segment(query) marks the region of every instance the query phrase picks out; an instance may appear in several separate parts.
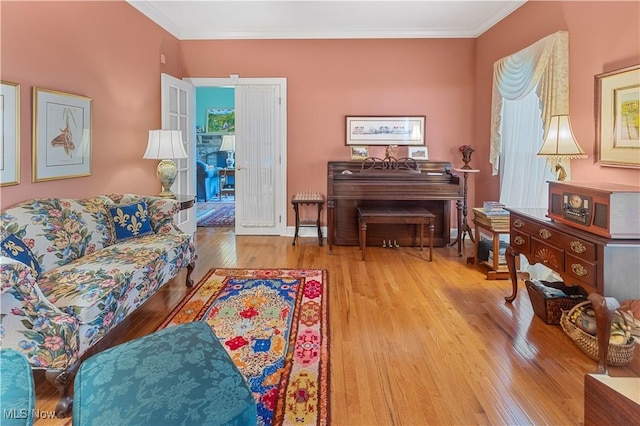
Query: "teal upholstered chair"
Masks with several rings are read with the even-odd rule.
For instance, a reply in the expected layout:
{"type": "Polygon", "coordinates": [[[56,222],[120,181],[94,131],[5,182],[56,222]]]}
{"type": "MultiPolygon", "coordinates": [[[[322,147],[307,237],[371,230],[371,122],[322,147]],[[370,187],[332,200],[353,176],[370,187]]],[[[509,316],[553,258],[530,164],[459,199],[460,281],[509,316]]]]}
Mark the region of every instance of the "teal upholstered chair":
{"type": "Polygon", "coordinates": [[[34,421],[35,401],[35,394],[34,381],[30,365],[27,359],[23,354],[11,349],[2,349],[0,352],[0,403],[1,407],[0,420],[0,425],[4,426],[23,425],[33,425],[34,421]]]}
{"type": "Polygon", "coordinates": [[[80,367],[74,382],[73,425],[211,425],[256,425],[256,403],[245,380],[209,326],[203,322],[194,322],[167,328],[135,340],[127,342],[88,358],[80,367]]]}

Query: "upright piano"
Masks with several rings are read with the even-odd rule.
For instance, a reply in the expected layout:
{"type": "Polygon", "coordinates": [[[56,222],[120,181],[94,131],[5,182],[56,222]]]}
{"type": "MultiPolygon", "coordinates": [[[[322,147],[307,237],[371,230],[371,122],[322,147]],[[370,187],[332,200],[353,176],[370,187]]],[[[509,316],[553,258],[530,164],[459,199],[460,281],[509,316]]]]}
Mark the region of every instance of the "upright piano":
{"type": "MultiPolygon", "coordinates": [[[[327,205],[328,245],[331,252],[334,245],[358,245],[358,227],[357,208],[361,206],[422,206],[435,215],[434,247],[442,247],[450,242],[450,229],[451,203],[455,201],[458,223],[462,220],[461,214],[463,198],[462,179],[451,173],[451,166],[450,162],[422,161],[409,160],[410,167],[398,167],[392,163],[381,162],[381,167],[373,167],[365,161],[328,161],[327,205]]],[[[394,240],[401,246],[419,246],[419,229],[416,225],[402,224],[371,224],[367,230],[367,245],[382,245],[382,241],[394,240]]],[[[458,241],[458,254],[462,255],[461,241],[458,241]]],[[[462,227],[458,224],[458,230],[462,227]]]]}

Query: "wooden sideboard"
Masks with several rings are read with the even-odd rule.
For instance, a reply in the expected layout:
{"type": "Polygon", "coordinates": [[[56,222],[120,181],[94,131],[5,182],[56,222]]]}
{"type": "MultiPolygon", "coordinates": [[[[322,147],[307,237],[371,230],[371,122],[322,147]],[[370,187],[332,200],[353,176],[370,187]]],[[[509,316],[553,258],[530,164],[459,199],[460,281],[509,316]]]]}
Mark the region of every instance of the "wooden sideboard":
{"type": "Polygon", "coordinates": [[[546,215],[547,209],[519,209],[507,208],[510,212],[510,244],[505,254],[512,285],[512,294],[505,299],[510,302],[517,297],[517,274],[515,260],[518,255],[523,254],[530,264],[541,263],[558,273],[567,285],[581,285],[588,293],[595,292],[605,296],[615,297],[619,301],[630,299],[640,299],[640,287],[638,283],[640,272],[640,239],[608,239],[550,219],[546,215]]]}

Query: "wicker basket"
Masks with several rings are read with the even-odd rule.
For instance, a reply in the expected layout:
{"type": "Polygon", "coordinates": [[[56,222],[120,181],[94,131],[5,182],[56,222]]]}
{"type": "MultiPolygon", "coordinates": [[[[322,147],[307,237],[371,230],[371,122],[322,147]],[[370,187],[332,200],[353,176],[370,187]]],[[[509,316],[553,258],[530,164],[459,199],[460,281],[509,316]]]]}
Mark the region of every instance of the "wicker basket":
{"type": "MultiPolygon", "coordinates": [[[[576,343],[581,350],[591,358],[597,361],[599,360],[599,348],[597,338],[584,331],[571,322],[569,318],[578,307],[587,305],[592,303],[589,301],[585,301],[576,305],[569,310],[563,312],[561,317],[560,324],[565,333],[576,343]]],[[[632,360],[634,355],[634,340],[632,336],[629,342],[621,345],[609,344],[607,359],[608,366],[624,366],[632,360]]],[[[627,326],[629,325],[624,315],[618,314],[627,326]]]]}
{"type": "Polygon", "coordinates": [[[563,310],[569,310],[577,304],[585,301],[587,297],[587,293],[579,286],[569,287],[562,282],[553,282],[539,281],[542,285],[559,290],[566,294],[566,297],[546,297],[537,285],[532,281],[526,279],[525,284],[535,314],[549,325],[559,325],[563,310]]]}

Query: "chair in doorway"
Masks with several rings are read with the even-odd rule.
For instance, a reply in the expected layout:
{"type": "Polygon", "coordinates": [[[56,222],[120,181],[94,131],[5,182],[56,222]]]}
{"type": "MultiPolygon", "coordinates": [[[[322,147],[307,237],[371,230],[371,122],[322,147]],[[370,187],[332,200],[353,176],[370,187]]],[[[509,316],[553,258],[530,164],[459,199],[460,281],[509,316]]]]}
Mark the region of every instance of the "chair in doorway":
{"type": "Polygon", "coordinates": [[[196,172],[197,184],[197,201],[208,201],[217,197],[220,190],[220,184],[218,167],[210,166],[203,162],[198,160],[196,163],[197,174],[196,172]]]}

